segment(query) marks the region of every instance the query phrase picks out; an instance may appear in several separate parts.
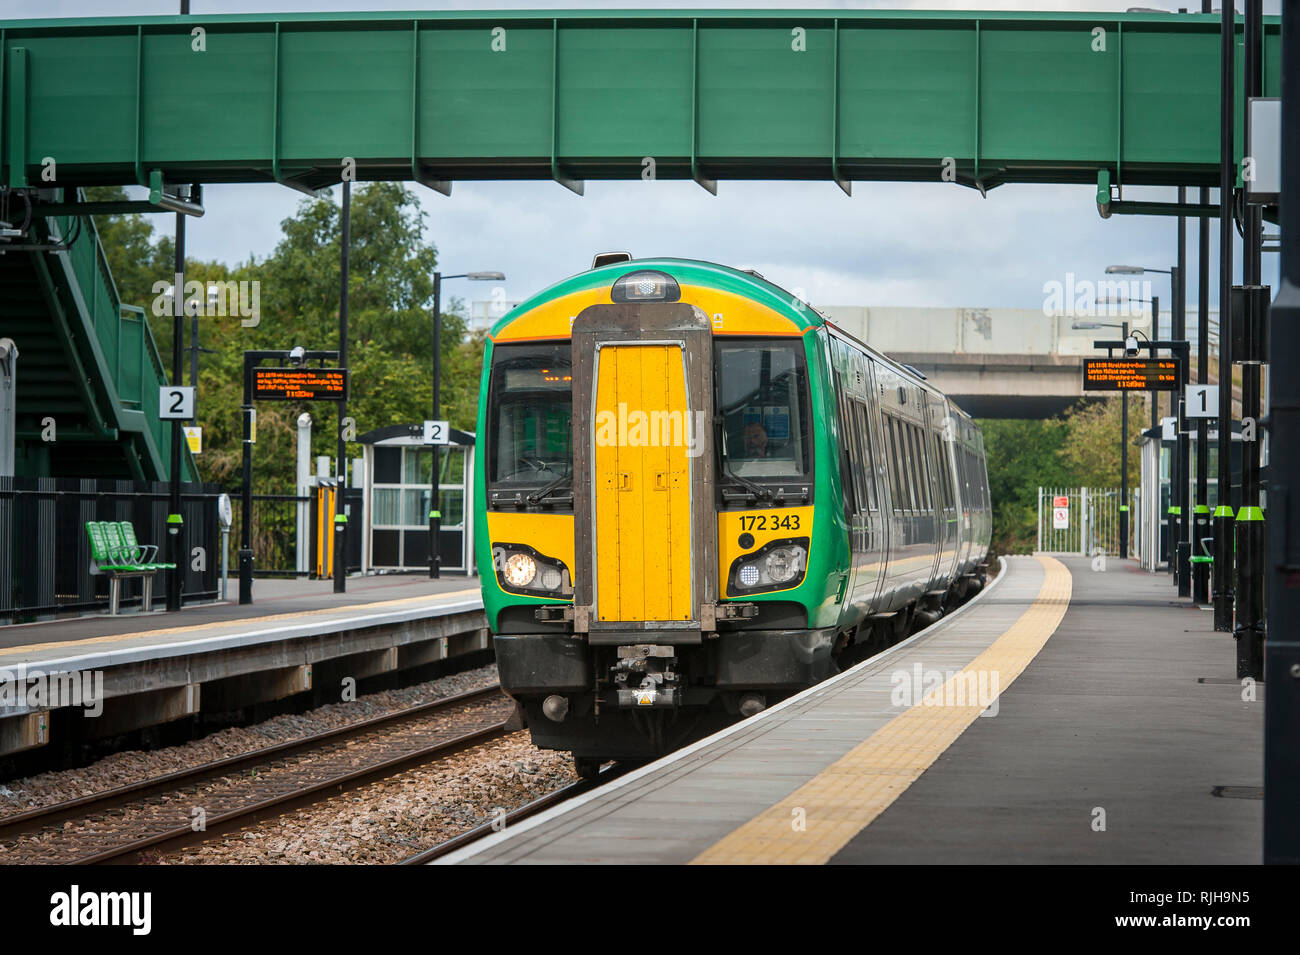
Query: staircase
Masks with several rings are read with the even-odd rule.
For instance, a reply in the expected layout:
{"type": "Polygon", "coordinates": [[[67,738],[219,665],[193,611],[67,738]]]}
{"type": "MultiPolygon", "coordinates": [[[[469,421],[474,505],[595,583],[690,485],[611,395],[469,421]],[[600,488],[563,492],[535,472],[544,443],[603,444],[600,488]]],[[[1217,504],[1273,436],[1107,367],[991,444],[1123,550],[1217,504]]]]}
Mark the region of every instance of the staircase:
{"type": "MultiPolygon", "coordinates": [[[[119,478],[139,480],[168,480],[172,423],[158,419],[158,389],[168,382],[142,308],[121,304],[92,219],[86,215],[37,219],[21,242],[25,246],[42,245],[43,250],[9,249],[0,243],[0,337],[12,338],[18,347],[16,410],[16,455],[18,476],[119,478]]],[[[193,456],[183,448],[181,479],[198,480],[193,456]]]]}

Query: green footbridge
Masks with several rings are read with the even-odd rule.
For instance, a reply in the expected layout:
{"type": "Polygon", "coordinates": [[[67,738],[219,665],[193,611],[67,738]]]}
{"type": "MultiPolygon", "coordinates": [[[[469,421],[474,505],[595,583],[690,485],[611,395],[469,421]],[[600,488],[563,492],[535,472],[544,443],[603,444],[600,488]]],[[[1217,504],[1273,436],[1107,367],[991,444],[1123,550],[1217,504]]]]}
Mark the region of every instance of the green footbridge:
{"type": "MultiPolygon", "coordinates": [[[[1170,14],[935,13],[907,11],[588,11],[261,15],[0,21],[0,182],[12,217],[18,195],[34,199],[39,216],[17,245],[40,245],[71,234],[67,251],[8,251],[0,256],[0,337],[13,337],[19,346],[20,460],[37,461],[40,413],[56,398],[67,403],[89,446],[115,445],[124,473],[166,476],[168,431],[156,422],[156,385],[164,379],[141,315],[119,304],[76,188],[94,183],[149,186],[141,211],[177,208],[177,187],[190,183],[275,182],[309,192],[354,179],[416,181],[449,195],[454,180],[551,179],[581,193],[584,179],[692,179],[714,192],[723,179],[834,180],[848,193],[854,181],[924,180],[986,191],[1013,182],[1096,183],[1099,211],[1177,212],[1148,202],[1125,209],[1125,185],[1217,186],[1219,156],[1219,17],[1170,14]]],[[[1265,22],[1265,94],[1279,94],[1280,36],[1276,16],[1265,22]]]]}

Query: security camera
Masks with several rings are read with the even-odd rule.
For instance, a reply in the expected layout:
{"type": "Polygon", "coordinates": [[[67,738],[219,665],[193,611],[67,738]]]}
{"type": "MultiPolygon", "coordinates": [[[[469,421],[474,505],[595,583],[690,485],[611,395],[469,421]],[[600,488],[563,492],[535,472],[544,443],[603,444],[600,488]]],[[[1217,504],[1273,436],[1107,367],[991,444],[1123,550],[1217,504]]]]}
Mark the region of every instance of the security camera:
{"type": "Polygon", "coordinates": [[[1139,350],[1138,341],[1135,336],[1129,336],[1125,341],[1124,349],[1126,357],[1137,357],[1139,350]]]}
{"type": "Polygon", "coordinates": [[[288,359],[291,365],[295,367],[299,367],[305,362],[305,349],[301,346],[295,346],[289,353],[288,359]]]}

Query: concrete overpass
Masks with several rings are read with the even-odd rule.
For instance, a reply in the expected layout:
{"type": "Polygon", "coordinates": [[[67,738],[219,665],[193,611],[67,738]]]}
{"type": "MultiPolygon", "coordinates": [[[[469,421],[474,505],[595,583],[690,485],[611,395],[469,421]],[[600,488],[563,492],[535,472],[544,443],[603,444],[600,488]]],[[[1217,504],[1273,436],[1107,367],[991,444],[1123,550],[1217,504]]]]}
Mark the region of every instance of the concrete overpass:
{"type": "MultiPolygon", "coordinates": [[[[976,418],[1038,418],[1055,416],[1083,398],[1081,359],[1099,354],[1091,345],[1095,338],[1119,337],[1120,328],[1073,329],[1073,323],[1097,322],[1118,324],[1125,322],[1151,336],[1150,308],[1097,306],[1086,310],[1048,314],[1042,309],[821,306],[820,311],[841,328],[898,361],[914,366],[976,418]]],[[[1211,368],[1217,365],[1217,309],[1211,309],[1211,368]]],[[[1188,324],[1195,365],[1195,308],[1189,305],[1188,324]]],[[[1170,316],[1163,308],[1160,317],[1161,335],[1169,336],[1170,316]]]]}

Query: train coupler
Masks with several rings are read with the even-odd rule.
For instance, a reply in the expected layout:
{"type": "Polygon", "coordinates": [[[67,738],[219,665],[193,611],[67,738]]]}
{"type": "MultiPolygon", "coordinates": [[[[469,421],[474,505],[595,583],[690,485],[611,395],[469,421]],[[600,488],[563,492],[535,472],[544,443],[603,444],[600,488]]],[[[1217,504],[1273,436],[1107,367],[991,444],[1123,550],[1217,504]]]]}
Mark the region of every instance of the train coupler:
{"type": "Polygon", "coordinates": [[[641,644],[618,646],[617,651],[618,661],[611,669],[612,678],[617,690],[617,700],[620,707],[637,708],[642,707],[671,708],[680,704],[681,692],[675,647],[641,644]]]}

